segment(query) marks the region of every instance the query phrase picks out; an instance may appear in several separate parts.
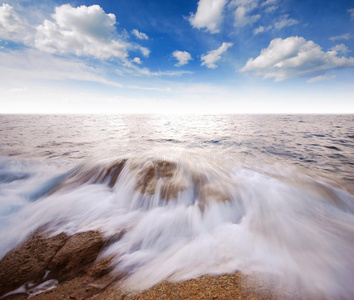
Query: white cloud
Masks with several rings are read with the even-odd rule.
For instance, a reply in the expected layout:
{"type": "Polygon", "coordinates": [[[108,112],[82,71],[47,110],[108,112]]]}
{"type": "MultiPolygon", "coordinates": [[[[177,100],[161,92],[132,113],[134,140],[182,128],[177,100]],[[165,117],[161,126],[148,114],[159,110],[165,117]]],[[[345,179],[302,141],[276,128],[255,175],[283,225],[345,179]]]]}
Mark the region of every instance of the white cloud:
{"type": "Polygon", "coordinates": [[[218,49],[211,51],[208,52],[208,54],[204,55],[201,56],[202,64],[200,65],[205,65],[209,68],[213,69],[217,68],[217,65],[215,63],[219,61],[221,58],[221,54],[222,54],[227,51],[227,49],[233,45],[233,43],[226,43],[224,42],[218,49]]]}
{"type": "MultiPolygon", "coordinates": [[[[77,58],[56,57],[45,53],[41,53],[34,49],[27,49],[24,51],[0,52],[0,81],[5,86],[9,86],[8,91],[12,93],[25,92],[32,90],[32,86],[39,86],[43,88],[55,81],[56,86],[58,81],[74,80],[79,81],[94,82],[109,86],[126,89],[145,90],[169,90],[165,87],[155,87],[150,84],[146,86],[123,84],[107,77],[107,70],[100,67],[89,66],[77,58]],[[25,88],[19,88],[19,86],[30,87],[27,91],[25,88]],[[16,82],[16,86],[12,85],[16,82]]],[[[181,76],[184,74],[190,74],[193,72],[183,71],[164,71],[152,72],[146,68],[142,69],[131,63],[127,68],[122,67],[117,73],[122,74],[124,73],[136,76],[181,76]]],[[[138,57],[132,60],[137,62],[138,57]]]]}
{"type": "Polygon", "coordinates": [[[191,74],[194,72],[186,71],[182,71],[170,70],[162,71],[160,70],[156,71],[152,71],[148,68],[144,67],[143,68],[139,66],[142,62],[141,62],[140,58],[136,57],[131,61],[128,60],[124,62],[124,63],[121,68],[115,70],[118,75],[123,76],[127,75],[134,76],[139,76],[156,77],[165,76],[172,77],[177,76],[177,77],[181,76],[185,74],[191,74]]]}
{"type": "Polygon", "coordinates": [[[261,7],[263,7],[265,12],[268,13],[272,13],[279,8],[278,7],[276,4],[280,1],[278,0],[267,0],[261,3],[261,7]]]}
{"type": "Polygon", "coordinates": [[[137,29],[133,29],[132,32],[132,34],[138,38],[138,39],[143,40],[147,40],[149,39],[147,35],[145,33],[141,32],[140,33],[137,29]]]}
{"type": "Polygon", "coordinates": [[[260,26],[252,31],[254,35],[264,32],[266,32],[273,29],[274,30],[281,30],[282,28],[291,26],[295,25],[299,23],[299,21],[291,18],[290,19],[288,15],[282,15],[273,22],[273,23],[266,27],[262,26],[260,26]]]}
{"type": "Polygon", "coordinates": [[[90,81],[118,87],[122,87],[121,83],[114,82],[106,79],[103,75],[103,70],[88,66],[77,59],[71,59],[56,57],[31,49],[33,50],[5,52],[0,52],[0,59],[1,63],[0,68],[0,81],[10,80],[12,82],[19,80],[24,80],[25,82],[39,80],[67,80],[90,81]]]}
{"type": "Polygon", "coordinates": [[[228,0],[199,0],[198,5],[197,11],[195,14],[191,14],[189,21],[192,26],[199,29],[204,28],[211,33],[218,33],[220,24],[222,21],[222,13],[225,6],[228,0]]]}
{"type": "Polygon", "coordinates": [[[178,60],[178,63],[175,64],[175,66],[182,66],[186,64],[192,59],[191,54],[185,51],[181,51],[175,50],[172,54],[172,56],[178,60]]]}
{"type": "Polygon", "coordinates": [[[248,12],[249,12],[247,8],[244,6],[239,6],[235,11],[234,15],[235,17],[235,21],[234,25],[237,27],[243,27],[247,25],[251,25],[260,19],[260,14],[249,15],[248,12]]]}
{"type": "Polygon", "coordinates": [[[148,57],[150,53],[150,50],[148,48],[144,47],[138,47],[142,54],[146,57],[148,57]]]}
{"type": "Polygon", "coordinates": [[[345,33],[347,34],[344,34],[336,36],[330,37],[329,39],[333,42],[335,41],[345,39],[343,40],[348,40],[354,37],[351,35],[349,34],[351,33],[345,33]]]}
{"type": "Polygon", "coordinates": [[[47,20],[37,27],[37,32],[35,40],[35,45],[39,50],[51,53],[73,53],[79,56],[90,56],[101,59],[106,59],[114,57],[124,59],[128,56],[127,52],[128,44],[124,42],[114,38],[116,31],[115,27],[116,19],[114,14],[106,14],[101,7],[97,5],[89,6],[82,6],[75,8],[68,4],[56,7],[55,12],[52,16],[54,22],[47,20]]]}
{"type": "Polygon", "coordinates": [[[259,27],[254,29],[253,32],[254,35],[264,32],[265,30],[264,26],[259,26],[259,27]]]}
{"type": "Polygon", "coordinates": [[[274,23],[272,27],[277,30],[279,30],[285,27],[287,27],[295,25],[299,23],[299,21],[291,18],[290,19],[288,15],[283,15],[276,21],[274,23]]]}
{"type": "Polygon", "coordinates": [[[351,20],[354,20],[354,8],[350,8],[352,9],[348,9],[349,14],[350,12],[351,20]]]}
{"type": "Polygon", "coordinates": [[[259,0],[234,0],[230,2],[230,7],[236,7],[235,11],[234,12],[234,19],[235,17],[234,23],[235,27],[243,27],[247,25],[251,25],[260,19],[261,15],[259,14],[254,14],[252,15],[251,13],[254,9],[258,7],[259,3],[259,0]]]}
{"type": "Polygon", "coordinates": [[[326,52],[322,51],[321,47],[312,41],[307,41],[302,37],[289,37],[285,39],[277,38],[272,40],[267,48],[262,50],[260,55],[258,57],[249,59],[245,66],[241,70],[242,72],[249,71],[254,72],[255,75],[264,77],[265,78],[273,78],[278,81],[293,77],[304,77],[324,74],[327,71],[342,68],[354,67],[354,58],[339,57],[337,51],[333,50],[326,52]]]}
{"type": "Polygon", "coordinates": [[[272,5],[276,4],[279,0],[267,0],[263,2],[262,2],[261,6],[263,7],[264,6],[272,5]]]}
{"type": "Polygon", "coordinates": [[[350,52],[351,52],[351,50],[347,48],[344,44],[340,44],[336,45],[329,50],[336,52],[336,54],[339,53],[343,54],[344,55],[345,55],[350,52]]]}
{"type": "MultiPolygon", "coordinates": [[[[278,4],[279,0],[268,0],[264,1],[258,0],[231,0],[229,7],[235,9],[234,14],[235,19],[234,24],[235,27],[243,27],[252,25],[261,19],[261,14],[266,13],[272,13],[278,9],[278,4]]],[[[259,26],[258,29],[254,29],[254,34],[268,31],[272,29],[279,30],[285,27],[296,25],[299,21],[291,18],[287,15],[282,15],[270,25],[266,27],[262,26],[259,26]]]]}
{"type": "Polygon", "coordinates": [[[142,62],[140,58],[139,57],[135,57],[132,61],[138,64],[142,64],[142,62]]]}
{"type": "Polygon", "coordinates": [[[13,7],[8,4],[4,3],[0,8],[0,38],[4,39],[9,40],[17,41],[21,39],[21,31],[24,29],[24,25],[20,18],[16,13],[13,8],[13,7]]]}
{"type": "Polygon", "coordinates": [[[278,7],[274,5],[275,6],[270,6],[266,8],[265,7],[265,12],[268,13],[272,13],[277,10],[278,7]]]}
{"type": "Polygon", "coordinates": [[[314,77],[306,81],[308,83],[312,83],[320,81],[325,81],[334,79],[337,77],[334,75],[321,75],[314,77]]]}
{"type": "MultiPolygon", "coordinates": [[[[143,69],[136,68],[135,71],[136,72],[131,74],[137,76],[141,75],[153,77],[163,76],[174,77],[176,76],[177,77],[181,76],[185,74],[192,74],[192,72],[188,71],[152,71],[147,68],[141,68],[143,69]]],[[[131,72],[130,70],[127,72],[131,72]]]]}

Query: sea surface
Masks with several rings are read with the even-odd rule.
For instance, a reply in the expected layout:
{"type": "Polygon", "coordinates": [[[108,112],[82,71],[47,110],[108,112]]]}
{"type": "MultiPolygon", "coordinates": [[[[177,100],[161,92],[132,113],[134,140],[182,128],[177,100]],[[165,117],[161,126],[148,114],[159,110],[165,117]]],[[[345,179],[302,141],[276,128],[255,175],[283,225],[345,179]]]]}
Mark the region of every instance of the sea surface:
{"type": "Polygon", "coordinates": [[[126,288],[136,291],[148,288],[164,280],[179,281],[207,274],[233,273],[239,271],[248,274],[257,273],[281,281],[292,290],[299,286],[309,295],[331,299],[354,299],[354,115],[0,115],[0,259],[39,228],[44,228],[52,235],[64,232],[70,235],[86,230],[100,230],[108,240],[124,231],[124,236],[104,250],[100,257],[114,255],[113,274],[127,274],[122,283],[126,288]]]}

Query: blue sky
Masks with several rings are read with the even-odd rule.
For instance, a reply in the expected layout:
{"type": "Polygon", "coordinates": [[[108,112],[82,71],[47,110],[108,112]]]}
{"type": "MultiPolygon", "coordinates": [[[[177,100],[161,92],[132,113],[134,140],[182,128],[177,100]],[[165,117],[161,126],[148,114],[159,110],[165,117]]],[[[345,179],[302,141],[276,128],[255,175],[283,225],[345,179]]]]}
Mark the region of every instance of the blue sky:
{"type": "Polygon", "coordinates": [[[109,1],[43,1],[15,0],[0,3],[0,112],[5,113],[182,113],[354,113],[354,1],[336,0],[323,1],[267,0],[245,0],[155,1],[131,0],[109,1]]]}

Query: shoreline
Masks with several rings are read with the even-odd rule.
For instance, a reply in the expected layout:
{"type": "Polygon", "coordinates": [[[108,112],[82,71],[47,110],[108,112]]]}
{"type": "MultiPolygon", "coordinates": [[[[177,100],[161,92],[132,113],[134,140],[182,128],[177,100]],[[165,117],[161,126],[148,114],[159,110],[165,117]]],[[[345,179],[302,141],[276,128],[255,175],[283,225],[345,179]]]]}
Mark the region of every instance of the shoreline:
{"type": "MultiPolygon", "coordinates": [[[[262,278],[252,275],[246,275],[241,273],[217,275],[204,275],[200,277],[176,283],[164,281],[146,290],[135,293],[125,291],[119,287],[119,281],[125,277],[112,276],[110,272],[110,257],[97,261],[97,257],[102,250],[110,244],[106,241],[104,242],[100,233],[96,231],[89,231],[75,234],[69,237],[63,233],[52,237],[48,237],[38,231],[32,235],[23,243],[8,253],[0,262],[0,299],[7,300],[21,300],[30,298],[34,300],[85,299],[97,300],[116,299],[199,299],[292,299],[294,295],[287,294],[280,286],[267,284],[262,278]],[[24,293],[10,294],[21,286],[30,286],[29,282],[34,281],[38,286],[51,280],[59,280],[58,286],[34,296],[35,287],[30,288],[24,293]],[[48,276],[47,272],[48,268],[50,272],[48,276]]],[[[307,299],[298,295],[295,299],[307,299]]]]}

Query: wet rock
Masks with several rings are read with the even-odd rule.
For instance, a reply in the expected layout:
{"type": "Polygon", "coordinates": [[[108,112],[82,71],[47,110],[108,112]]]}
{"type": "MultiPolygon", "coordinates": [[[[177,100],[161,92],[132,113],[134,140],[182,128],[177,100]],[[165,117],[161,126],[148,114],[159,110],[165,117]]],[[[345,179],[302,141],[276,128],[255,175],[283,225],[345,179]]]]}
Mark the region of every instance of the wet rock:
{"type": "Polygon", "coordinates": [[[109,256],[100,260],[87,269],[87,273],[89,276],[94,277],[101,277],[104,275],[108,274],[112,269],[111,263],[114,257],[113,256],[109,256]]]}
{"type": "Polygon", "coordinates": [[[0,262],[0,295],[5,294],[17,288],[23,284],[30,281],[39,281],[43,279],[46,270],[49,263],[60,248],[65,244],[67,237],[64,233],[58,235],[50,238],[44,236],[38,233],[33,235],[24,243],[8,253],[0,262]]]}
{"type": "Polygon", "coordinates": [[[56,288],[52,290],[47,291],[30,299],[37,300],[64,300],[62,299],[69,300],[84,300],[89,298],[102,292],[100,288],[93,286],[91,280],[85,275],[76,277],[61,284],[56,288]]]}
{"type": "Polygon", "coordinates": [[[124,168],[127,160],[126,159],[122,159],[114,162],[108,165],[100,164],[96,164],[92,166],[84,165],[78,167],[61,183],[52,190],[51,189],[51,193],[55,193],[59,190],[66,189],[74,187],[79,186],[86,183],[91,184],[98,184],[105,183],[112,188],[115,184],[118,179],[120,174],[124,168]]]}
{"type": "Polygon", "coordinates": [[[203,205],[206,205],[211,203],[215,201],[220,202],[227,202],[231,200],[231,193],[232,192],[228,191],[232,189],[232,185],[231,187],[224,183],[218,183],[220,182],[212,184],[212,183],[205,184],[200,187],[199,194],[199,199],[203,205]]]}
{"type": "Polygon", "coordinates": [[[104,177],[103,176],[102,182],[104,182],[107,180],[109,180],[108,184],[110,188],[114,187],[115,184],[117,180],[125,165],[126,161],[124,158],[122,161],[119,161],[115,163],[108,167],[107,172],[104,177]]]}
{"type": "Polygon", "coordinates": [[[57,273],[57,277],[60,282],[73,278],[84,273],[90,263],[92,263],[97,257],[104,243],[102,236],[98,231],[89,231],[78,233],[68,238],[67,242],[65,244],[55,255],[50,262],[48,267],[57,273]]]}
{"type": "Polygon", "coordinates": [[[179,192],[184,190],[189,187],[188,177],[182,171],[176,163],[168,161],[162,160],[153,160],[140,165],[135,164],[131,163],[130,167],[134,170],[138,170],[136,174],[137,183],[136,190],[140,191],[143,194],[152,195],[154,194],[159,183],[161,183],[161,198],[167,201],[172,199],[177,198],[179,192]]]}

